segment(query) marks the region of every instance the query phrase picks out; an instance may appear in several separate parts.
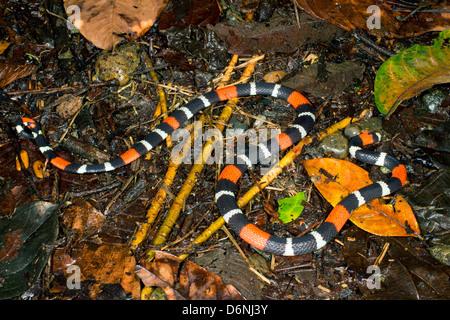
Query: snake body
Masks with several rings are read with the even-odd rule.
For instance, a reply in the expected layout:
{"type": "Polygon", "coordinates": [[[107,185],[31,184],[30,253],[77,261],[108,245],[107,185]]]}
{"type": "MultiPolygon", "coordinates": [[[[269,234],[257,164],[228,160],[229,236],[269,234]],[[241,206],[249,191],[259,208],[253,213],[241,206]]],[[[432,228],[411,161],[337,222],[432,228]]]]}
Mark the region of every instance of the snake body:
{"type": "MultiPolygon", "coordinates": [[[[392,175],[389,179],[371,184],[350,194],[339,202],[331,212],[325,221],[316,229],[303,236],[294,238],[282,238],[270,235],[249,222],[238,205],[236,199],[236,186],[238,181],[245,172],[254,165],[246,154],[237,155],[235,162],[226,166],[218,178],[215,196],[218,208],[230,228],[252,246],[261,250],[278,255],[300,255],[317,250],[325,245],[338,234],[353,210],[374,199],[394,193],[406,183],[406,169],[394,156],[381,152],[365,151],[360,148],[380,140],[380,135],[376,133],[364,133],[350,140],[350,155],[365,163],[386,167],[392,171],[392,175]]],[[[282,152],[305,137],[315,124],[314,109],[309,101],[300,93],[290,88],[276,84],[262,83],[249,83],[230,86],[211,91],[192,100],[172,113],[144,138],[127,151],[111,161],[100,164],[79,164],[70,162],[57,155],[49,145],[42,132],[38,123],[31,118],[23,117],[15,127],[19,135],[35,140],[40,150],[55,167],[68,172],[80,174],[108,172],[127,165],[147,153],[163,141],[184,123],[200,111],[215,103],[235,98],[262,95],[286,100],[295,110],[296,118],[293,124],[284,132],[264,143],[259,143],[255,151],[259,162],[270,157],[275,152],[282,152]]]]}

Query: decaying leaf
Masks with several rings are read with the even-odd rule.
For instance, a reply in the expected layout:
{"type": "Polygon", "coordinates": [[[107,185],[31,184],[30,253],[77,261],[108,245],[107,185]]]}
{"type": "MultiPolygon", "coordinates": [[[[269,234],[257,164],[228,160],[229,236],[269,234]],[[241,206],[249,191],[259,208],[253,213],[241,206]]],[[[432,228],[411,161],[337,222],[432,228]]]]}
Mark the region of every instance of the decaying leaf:
{"type": "Polygon", "coordinates": [[[2,53],[9,47],[10,43],[11,42],[4,41],[0,41],[0,54],[4,54],[2,53]]]}
{"type": "Polygon", "coordinates": [[[10,83],[16,80],[21,78],[26,77],[36,72],[37,67],[34,65],[12,65],[8,64],[0,63],[0,88],[3,88],[10,83]]]}
{"type": "Polygon", "coordinates": [[[87,201],[84,201],[80,199],[75,199],[72,206],[69,207],[64,210],[64,214],[62,222],[67,229],[75,233],[80,235],[85,234],[89,234],[98,230],[103,224],[106,220],[106,217],[99,211],[87,201]]]}
{"type": "Polygon", "coordinates": [[[401,102],[415,96],[437,84],[446,83],[450,82],[450,29],[440,33],[439,37],[434,40],[434,45],[430,46],[426,46],[416,45],[401,52],[385,61],[376,73],[374,92],[376,105],[380,112],[385,113],[392,113],[401,102]]]}
{"type": "Polygon", "coordinates": [[[371,233],[383,236],[416,236],[420,234],[420,230],[411,207],[403,197],[399,195],[395,197],[395,205],[383,204],[378,201],[372,201],[369,206],[364,206],[354,211],[350,217],[350,219],[354,224],[371,233]]]}
{"type": "Polygon", "coordinates": [[[446,1],[394,1],[372,0],[338,0],[334,1],[322,0],[292,0],[296,5],[312,16],[318,19],[325,20],[345,30],[350,31],[356,28],[365,30],[377,36],[400,37],[407,37],[416,36],[431,31],[441,31],[447,29],[450,22],[450,14],[448,11],[450,4],[446,1]],[[409,15],[415,10],[414,14],[409,15]]]}
{"type": "Polygon", "coordinates": [[[228,52],[232,54],[246,55],[261,52],[267,53],[276,52],[291,53],[306,43],[325,42],[329,42],[335,38],[343,31],[331,24],[325,24],[321,21],[310,17],[306,15],[302,17],[302,22],[300,27],[293,22],[291,17],[279,16],[275,16],[267,22],[231,22],[219,23],[213,26],[209,25],[208,28],[213,30],[221,40],[228,44],[228,52]]]}
{"type": "Polygon", "coordinates": [[[203,27],[209,24],[213,25],[220,21],[220,9],[216,0],[179,0],[172,3],[170,10],[165,10],[161,15],[159,23],[159,30],[165,30],[174,27],[185,27],[192,25],[203,27]]]}
{"type": "Polygon", "coordinates": [[[92,299],[96,299],[102,292],[102,287],[109,285],[121,285],[125,293],[129,295],[134,299],[138,299],[140,292],[140,286],[138,278],[134,275],[134,270],[136,262],[127,245],[115,244],[104,244],[100,245],[90,244],[86,244],[76,252],[70,256],[77,262],[75,264],[81,269],[81,281],[95,280],[95,283],[91,284],[89,288],[89,294],[92,299]]]}
{"type": "MultiPolygon", "coordinates": [[[[249,264],[238,251],[231,247],[222,248],[218,247],[210,251],[197,256],[193,262],[203,267],[209,271],[217,275],[226,283],[233,285],[241,294],[245,299],[252,300],[258,300],[262,299],[262,293],[263,289],[261,285],[261,279],[253,272],[249,268],[249,264]]],[[[255,258],[253,255],[249,258],[255,268],[257,268],[255,261],[257,261],[259,255],[255,253],[255,258]]],[[[258,269],[261,273],[265,273],[264,267],[265,259],[264,262],[260,263],[261,269],[258,269]]]]}
{"type": "MultiPolygon", "coordinates": [[[[329,203],[335,206],[345,197],[350,193],[359,189],[372,183],[369,177],[368,172],[356,165],[350,162],[342,160],[329,158],[319,158],[302,162],[311,178],[317,188],[329,203]]],[[[354,210],[349,219],[364,230],[378,235],[389,236],[416,236],[420,234],[419,228],[413,212],[411,208],[404,198],[397,196],[394,206],[384,204],[380,199],[376,199],[354,210]]]]}
{"type": "Polygon", "coordinates": [[[447,299],[450,288],[448,273],[448,267],[441,264],[430,255],[425,248],[421,247],[417,242],[406,238],[382,238],[371,236],[354,225],[347,229],[344,239],[344,247],[343,256],[348,267],[356,274],[361,276],[363,281],[357,281],[360,289],[366,299],[375,300],[419,299],[424,300],[447,299]]]}
{"type": "Polygon", "coordinates": [[[96,46],[103,49],[110,50],[118,43],[126,38],[137,39],[149,30],[169,0],[114,0],[110,1],[82,0],[64,0],[64,6],[67,14],[75,27],[89,40],[96,46]]]}
{"type": "Polygon", "coordinates": [[[232,285],[223,283],[220,277],[212,273],[190,261],[185,261],[181,265],[181,260],[175,256],[164,252],[156,251],[154,260],[150,263],[142,260],[135,271],[145,286],[158,286],[162,288],[170,300],[190,299],[193,300],[219,300],[242,299],[241,295],[232,285]]]}
{"type": "Polygon", "coordinates": [[[354,61],[345,61],[341,63],[336,63],[330,62],[326,64],[326,77],[325,81],[320,81],[318,78],[318,71],[319,67],[317,63],[314,63],[285,81],[282,81],[281,84],[297,90],[311,94],[311,95],[321,97],[325,99],[335,99],[341,96],[346,89],[354,84],[355,79],[362,79],[365,68],[364,66],[354,61]]]}

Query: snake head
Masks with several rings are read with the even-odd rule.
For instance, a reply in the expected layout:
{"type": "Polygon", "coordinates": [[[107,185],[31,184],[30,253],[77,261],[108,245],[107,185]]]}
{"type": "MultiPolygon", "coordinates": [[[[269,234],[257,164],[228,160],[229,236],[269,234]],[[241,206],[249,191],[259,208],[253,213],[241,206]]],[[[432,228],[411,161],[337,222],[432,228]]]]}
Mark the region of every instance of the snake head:
{"type": "Polygon", "coordinates": [[[22,117],[17,123],[15,128],[18,134],[18,136],[24,137],[28,139],[34,139],[32,132],[36,130],[38,126],[34,120],[30,118],[22,117]]]}

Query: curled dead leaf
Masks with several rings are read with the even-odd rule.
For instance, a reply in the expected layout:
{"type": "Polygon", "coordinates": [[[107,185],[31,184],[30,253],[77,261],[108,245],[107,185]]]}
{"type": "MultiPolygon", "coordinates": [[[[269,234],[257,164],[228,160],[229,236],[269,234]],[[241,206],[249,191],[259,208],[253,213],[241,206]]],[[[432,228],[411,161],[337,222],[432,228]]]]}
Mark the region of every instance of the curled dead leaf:
{"type": "Polygon", "coordinates": [[[155,251],[155,257],[153,261],[149,263],[143,259],[136,267],[135,271],[145,286],[157,286],[162,288],[166,294],[169,300],[191,299],[192,300],[231,300],[229,299],[239,300],[243,299],[241,295],[234,286],[224,283],[219,276],[212,273],[190,261],[186,261],[182,262],[179,258],[165,252],[155,251]]]}
{"type": "Polygon", "coordinates": [[[22,167],[21,168],[21,163],[22,162],[25,168],[26,169],[28,169],[29,165],[29,157],[27,151],[22,149],[23,150],[20,150],[19,156],[21,161],[21,162],[18,160],[20,159],[16,158],[16,169],[17,171],[21,171],[22,167]]]}
{"type": "Polygon", "coordinates": [[[118,43],[125,39],[135,39],[143,35],[154,23],[169,0],[114,0],[110,1],[82,0],[64,0],[64,6],[67,14],[75,27],[89,40],[96,46],[102,49],[110,50],[118,43]]]}
{"type": "Polygon", "coordinates": [[[43,169],[45,169],[45,165],[42,161],[38,160],[34,162],[32,168],[33,166],[33,171],[36,177],[40,179],[43,179],[45,175],[45,177],[49,176],[49,174],[48,172],[43,169]]]}

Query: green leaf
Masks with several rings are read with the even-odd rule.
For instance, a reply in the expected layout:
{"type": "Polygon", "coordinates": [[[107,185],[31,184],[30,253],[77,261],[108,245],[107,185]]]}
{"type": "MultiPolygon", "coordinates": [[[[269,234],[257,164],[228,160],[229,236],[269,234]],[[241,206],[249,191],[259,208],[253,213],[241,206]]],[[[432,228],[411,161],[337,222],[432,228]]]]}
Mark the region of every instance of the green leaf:
{"type": "Polygon", "coordinates": [[[392,114],[401,102],[417,95],[437,84],[450,82],[450,29],[442,31],[431,46],[414,45],[413,47],[406,49],[385,61],[378,70],[376,75],[374,89],[375,102],[379,111],[384,114],[392,114]]]}
{"type": "Polygon", "coordinates": [[[288,223],[296,219],[302,212],[305,207],[300,204],[306,199],[304,192],[298,192],[295,196],[278,200],[279,210],[278,208],[279,217],[277,217],[285,223],[288,223]]]}
{"type": "Polygon", "coordinates": [[[48,202],[40,201],[35,201],[16,208],[12,217],[0,218],[0,299],[9,299],[20,295],[26,291],[38,278],[47,261],[58,233],[58,222],[56,211],[59,206],[48,202]]]}

